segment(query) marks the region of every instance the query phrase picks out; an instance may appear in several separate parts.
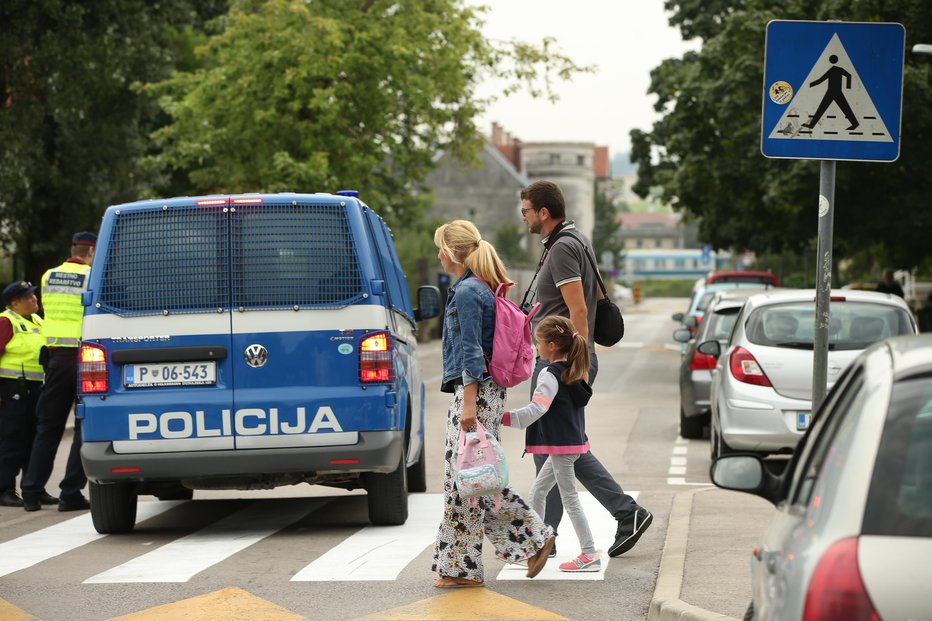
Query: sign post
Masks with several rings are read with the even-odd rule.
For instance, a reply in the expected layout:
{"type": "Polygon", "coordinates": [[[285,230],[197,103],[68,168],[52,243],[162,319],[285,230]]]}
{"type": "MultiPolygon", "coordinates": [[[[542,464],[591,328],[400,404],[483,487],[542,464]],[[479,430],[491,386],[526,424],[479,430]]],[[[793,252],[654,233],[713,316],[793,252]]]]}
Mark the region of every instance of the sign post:
{"type": "Polygon", "coordinates": [[[818,216],[818,239],[812,399],[812,413],[816,411],[826,395],[833,233],[836,160],[894,162],[899,156],[905,41],[905,30],[900,23],[877,23],[793,21],[776,20],[768,23],[766,33],[762,117],[761,153],[768,158],[821,159],[818,216]]]}

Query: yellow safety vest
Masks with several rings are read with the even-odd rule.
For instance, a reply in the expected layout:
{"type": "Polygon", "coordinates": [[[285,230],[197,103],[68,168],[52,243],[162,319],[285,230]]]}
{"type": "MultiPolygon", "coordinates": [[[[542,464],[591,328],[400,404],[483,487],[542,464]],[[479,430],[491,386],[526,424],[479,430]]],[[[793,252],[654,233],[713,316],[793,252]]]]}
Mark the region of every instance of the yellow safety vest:
{"type": "Polygon", "coordinates": [[[33,381],[44,381],[44,371],[39,362],[40,349],[45,343],[42,333],[42,320],[38,315],[34,315],[30,318],[26,318],[7,308],[0,315],[9,319],[13,330],[13,335],[0,358],[0,377],[15,379],[23,378],[33,381]]]}
{"type": "Polygon", "coordinates": [[[49,347],[76,347],[80,345],[83,310],[81,295],[87,290],[90,265],[67,261],[62,264],[49,270],[42,276],[41,291],[44,314],[43,332],[49,347]]]}

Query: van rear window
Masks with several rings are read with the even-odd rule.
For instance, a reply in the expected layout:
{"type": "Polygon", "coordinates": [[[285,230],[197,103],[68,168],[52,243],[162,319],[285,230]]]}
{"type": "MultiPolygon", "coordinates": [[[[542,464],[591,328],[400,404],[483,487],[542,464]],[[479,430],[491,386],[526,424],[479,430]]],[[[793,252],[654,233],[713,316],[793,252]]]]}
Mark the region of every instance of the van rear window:
{"type": "Polygon", "coordinates": [[[193,206],[126,211],[116,217],[107,254],[100,301],[103,308],[122,315],[211,312],[240,308],[256,310],[295,308],[340,308],[362,299],[363,289],[354,244],[344,208],[338,204],[298,204],[288,202],[238,206],[234,212],[193,206]]]}

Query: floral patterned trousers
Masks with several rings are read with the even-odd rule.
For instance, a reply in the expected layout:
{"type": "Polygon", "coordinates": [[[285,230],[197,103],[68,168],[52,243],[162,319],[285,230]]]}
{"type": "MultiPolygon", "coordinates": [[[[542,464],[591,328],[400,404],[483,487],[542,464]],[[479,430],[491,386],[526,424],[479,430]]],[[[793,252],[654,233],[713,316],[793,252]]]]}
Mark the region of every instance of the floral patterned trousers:
{"type": "MultiPolygon", "coordinates": [[[[463,388],[460,384],[456,389],[449,409],[445,450],[444,497],[444,515],[438,531],[433,558],[432,570],[442,577],[454,577],[483,582],[482,546],[484,533],[495,547],[497,556],[506,561],[528,559],[544,546],[546,539],[554,533],[519,495],[507,486],[501,493],[500,507],[495,509],[493,497],[481,497],[473,507],[468,499],[461,499],[455,486],[454,469],[460,428],[459,421],[464,405],[463,388]]],[[[477,419],[484,427],[498,439],[506,391],[491,380],[479,383],[477,398],[477,419]]]]}

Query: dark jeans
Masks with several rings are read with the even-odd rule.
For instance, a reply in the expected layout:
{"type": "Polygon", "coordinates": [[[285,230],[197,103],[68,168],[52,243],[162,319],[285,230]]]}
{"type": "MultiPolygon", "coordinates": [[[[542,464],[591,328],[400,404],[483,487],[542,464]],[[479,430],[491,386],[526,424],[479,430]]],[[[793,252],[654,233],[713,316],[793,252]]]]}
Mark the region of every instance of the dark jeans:
{"type": "Polygon", "coordinates": [[[10,490],[15,491],[15,480],[20,471],[25,469],[28,464],[36,428],[35,412],[37,400],[42,383],[38,381],[30,381],[6,378],[0,378],[0,491],[10,490]]]}
{"type": "MultiPolygon", "coordinates": [[[[36,408],[37,422],[36,432],[29,463],[21,485],[24,497],[35,497],[44,491],[52,472],[56,453],[64,433],[66,423],[76,396],[78,348],[58,348],[49,350],[49,360],[46,370],[45,383],[40,393],[36,408]]],[[[80,421],[76,419],[73,438],[64,477],[59,485],[62,498],[79,496],[87,481],[80,459],[81,436],[80,421]]]]}
{"type": "MultiPolygon", "coordinates": [[[[579,456],[574,465],[576,479],[617,519],[636,508],[635,500],[623,490],[601,463],[591,452],[579,456]]],[[[563,508],[559,491],[555,486],[547,496],[544,522],[556,530],[562,518],[563,508]]],[[[531,381],[531,394],[535,390],[538,374],[550,362],[541,358],[537,358],[531,381]]],[[[598,358],[592,351],[590,364],[589,381],[592,384],[598,371],[598,358]]],[[[534,454],[535,467],[538,474],[548,456],[543,454],[534,454]]]]}

